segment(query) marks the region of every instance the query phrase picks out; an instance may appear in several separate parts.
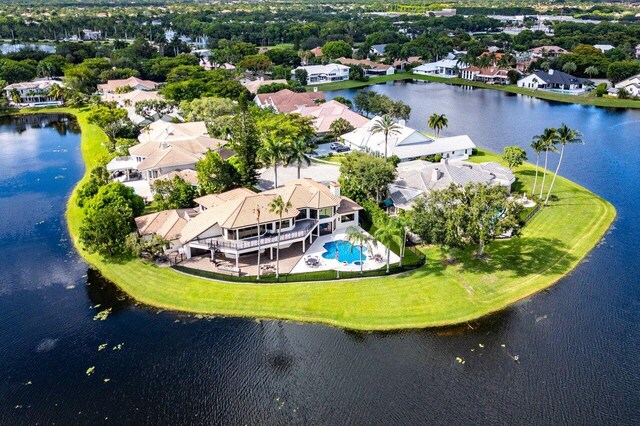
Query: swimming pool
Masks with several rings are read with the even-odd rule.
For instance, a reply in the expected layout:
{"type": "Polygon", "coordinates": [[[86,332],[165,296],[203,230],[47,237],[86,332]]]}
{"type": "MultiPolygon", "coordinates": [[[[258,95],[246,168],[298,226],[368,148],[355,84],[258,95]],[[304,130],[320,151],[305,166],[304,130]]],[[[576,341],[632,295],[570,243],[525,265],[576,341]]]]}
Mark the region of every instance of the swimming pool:
{"type": "Polygon", "coordinates": [[[360,261],[361,249],[363,262],[366,258],[365,252],[367,251],[366,247],[352,246],[350,242],[343,240],[336,240],[324,244],[323,247],[325,251],[322,255],[323,258],[328,259],[336,259],[336,251],[337,253],[337,260],[340,262],[354,263],[360,261]]]}

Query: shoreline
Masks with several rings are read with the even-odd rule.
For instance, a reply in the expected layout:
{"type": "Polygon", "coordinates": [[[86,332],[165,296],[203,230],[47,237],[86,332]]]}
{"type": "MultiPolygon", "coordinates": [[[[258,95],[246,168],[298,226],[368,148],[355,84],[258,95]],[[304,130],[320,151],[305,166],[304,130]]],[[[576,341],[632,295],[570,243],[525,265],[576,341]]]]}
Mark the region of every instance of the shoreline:
{"type": "Polygon", "coordinates": [[[467,86],[500,91],[513,94],[522,95],[543,100],[574,104],[587,105],[606,108],[619,108],[640,109],[640,100],[623,99],[604,97],[599,98],[594,96],[574,95],[569,95],[532,89],[520,88],[514,85],[491,85],[479,82],[464,80],[460,78],[446,78],[434,76],[421,75],[402,72],[391,75],[372,77],[366,82],[355,81],[351,80],[335,83],[328,83],[315,86],[307,86],[307,91],[313,91],[313,87],[317,87],[319,91],[327,92],[352,89],[358,89],[380,84],[385,84],[389,82],[393,82],[414,81],[414,80],[447,84],[457,86],[467,86]]]}
{"type": "MultiPolygon", "coordinates": [[[[424,249],[428,264],[418,269],[398,275],[316,283],[242,284],[210,280],[182,274],[170,268],[160,268],[134,260],[122,263],[110,262],[83,250],[77,240],[83,212],[75,203],[77,189],[87,178],[97,156],[106,151],[102,143],[106,138],[100,129],[86,121],[86,111],[67,108],[57,108],[21,113],[67,113],[75,116],[81,129],[81,150],[85,166],[85,175],[77,184],[68,200],[66,214],[68,230],[74,246],[85,261],[135,300],[157,308],[208,315],[283,320],[316,323],[363,331],[412,329],[458,325],[492,314],[553,285],[576,268],[600,240],[616,217],[615,209],[610,203],[582,187],[559,176],[556,183],[558,190],[580,199],[584,206],[578,211],[558,203],[542,210],[525,228],[522,237],[493,243],[487,248],[490,259],[488,264],[461,256],[459,264],[444,266],[438,249],[424,249]],[[515,271],[497,269],[492,263],[527,262],[522,253],[527,251],[532,257],[538,252],[554,252],[550,262],[522,276],[515,271]],[[554,236],[559,224],[571,229],[566,236],[554,236]]],[[[495,158],[494,154],[482,150],[474,161],[488,161],[495,158]]],[[[526,164],[518,170],[522,177],[533,168],[526,164]]]]}

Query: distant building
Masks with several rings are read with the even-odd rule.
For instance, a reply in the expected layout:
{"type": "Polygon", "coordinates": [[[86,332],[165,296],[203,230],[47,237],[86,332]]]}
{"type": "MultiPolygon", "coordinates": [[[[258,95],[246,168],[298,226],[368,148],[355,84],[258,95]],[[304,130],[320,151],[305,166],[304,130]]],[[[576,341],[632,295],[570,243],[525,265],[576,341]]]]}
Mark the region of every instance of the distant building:
{"type": "Polygon", "coordinates": [[[458,61],[457,59],[443,59],[438,61],[423,64],[412,69],[412,73],[423,75],[430,75],[448,78],[457,77],[460,68],[465,68],[467,65],[458,61]]]}
{"type": "Polygon", "coordinates": [[[519,75],[521,71],[511,68],[502,68],[495,66],[481,68],[473,66],[465,68],[460,71],[461,78],[466,80],[482,82],[488,84],[499,84],[503,85],[511,83],[508,76],[509,71],[516,71],[519,75]]]}
{"type": "Polygon", "coordinates": [[[570,53],[570,52],[560,47],[551,45],[549,46],[542,46],[534,48],[529,50],[533,58],[541,58],[545,57],[550,58],[554,58],[560,55],[570,53]]]}
{"type": "Polygon", "coordinates": [[[630,96],[636,97],[640,97],[640,74],[633,76],[622,81],[618,83],[614,86],[616,94],[618,90],[624,89],[630,96]]]}
{"type": "Polygon", "coordinates": [[[61,87],[65,87],[64,83],[59,80],[47,79],[45,80],[37,80],[29,82],[14,83],[9,85],[4,88],[5,95],[12,105],[24,107],[30,107],[51,106],[62,105],[63,101],[53,98],[50,94],[51,88],[55,85],[61,87]],[[20,100],[15,99],[15,94],[19,95],[20,100]]]}
{"type": "Polygon", "coordinates": [[[339,119],[343,119],[350,123],[355,128],[363,126],[370,121],[369,119],[351,110],[341,103],[333,100],[318,105],[305,107],[299,109],[294,112],[306,117],[310,117],[314,120],[313,123],[314,130],[319,134],[328,133],[333,122],[339,119]]]}
{"type": "Polygon", "coordinates": [[[307,85],[321,84],[349,80],[349,67],[344,65],[332,63],[333,64],[321,65],[311,65],[299,67],[291,71],[292,77],[295,77],[295,71],[300,70],[305,70],[307,73],[307,85]]]}
{"type": "Polygon", "coordinates": [[[384,56],[386,47],[386,44],[374,44],[376,45],[372,45],[370,49],[370,53],[375,55],[378,56],[384,56]]]}
{"type": "Polygon", "coordinates": [[[601,50],[602,53],[604,53],[615,48],[613,45],[607,44],[597,44],[593,45],[593,47],[598,49],[601,50]]]}
{"type": "Polygon", "coordinates": [[[319,102],[324,101],[325,97],[322,92],[304,92],[300,93],[294,92],[288,89],[284,89],[274,93],[268,93],[258,94],[255,96],[254,101],[260,108],[271,108],[280,113],[288,113],[293,112],[303,107],[315,106],[319,102]]]}
{"type": "Polygon", "coordinates": [[[323,52],[321,47],[317,47],[310,50],[310,52],[314,54],[317,57],[321,57],[323,56],[323,52]]]}
{"type": "Polygon", "coordinates": [[[431,15],[439,17],[455,16],[457,13],[457,9],[447,8],[443,8],[442,10],[438,10],[430,11],[427,12],[427,15],[431,16],[431,15]]]}
{"type": "Polygon", "coordinates": [[[83,40],[97,40],[101,38],[102,38],[102,32],[100,31],[96,31],[85,29],[83,30],[82,31],[82,36],[83,40]]]}
{"type": "Polygon", "coordinates": [[[395,68],[390,65],[383,64],[369,60],[360,60],[342,57],[337,59],[338,62],[344,65],[359,65],[363,67],[364,72],[365,76],[370,76],[391,75],[395,73],[395,68]]]}
{"type": "Polygon", "coordinates": [[[532,74],[519,80],[517,83],[518,87],[527,88],[538,90],[561,91],[568,94],[577,94],[586,91],[589,81],[585,79],[576,77],[564,72],[551,69],[547,72],[541,70],[537,70],[532,74]]]}
{"type": "Polygon", "coordinates": [[[110,93],[115,93],[117,89],[127,87],[127,86],[134,90],[144,90],[148,91],[155,90],[159,87],[158,83],[148,80],[143,80],[136,77],[129,77],[128,79],[108,80],[107,83],[97,85],[98,91],[103,94],[110,93]]]}

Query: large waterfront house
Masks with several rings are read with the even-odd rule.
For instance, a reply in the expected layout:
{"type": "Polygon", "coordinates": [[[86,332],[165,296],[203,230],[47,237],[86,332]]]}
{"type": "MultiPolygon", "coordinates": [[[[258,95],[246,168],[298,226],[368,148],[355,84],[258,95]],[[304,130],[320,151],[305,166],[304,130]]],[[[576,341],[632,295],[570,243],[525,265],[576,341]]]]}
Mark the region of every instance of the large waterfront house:
{"type": "Polygon", "coordinates": [[[366,59],[361,60],[342,57],[337,59],[338,62],[344,65],[350,66],[359,65],[363,68],[364,75],[370,77],[375,76],[388,75],[392,75],[395,73],[395,69],[392,65],[388,65],[366,59]]]}
{"type": "Polygon", "coordinates": [[[300,242],[303,254],[318,236],[332,234],[336,231],[359,223],[359,213],[362,208],[353,201],[340,195],[340,185],[334,182],[329,188],[310,179],[299,179],[272,190],[256,193],[245,188],[236,189],[220,194],[214,194],[196,199],[200,212],[194,216],[176,211],[170,211],[161,217],[149,215],[136,219],[140,234],[144,234],[154,220],[158,220],[153,227],[164,230],[175,229],[176,233],[168,233],[173,242],[170,250],[174,251],[179,250],[187,259],[197,255],[208,254],[213,258],[220,255],[230,259],[235,259],[237,268],[240,256],[254,254],[258,251],[268,251],[271,258],[278,243],[277,233],[280,229],[280,248],[287,248],[300,242]],[[281,221],[278,215],[269,211],[269,204],[279,195],[285,203],[291,203],[291,208],[283,213],[281,221]],[[171,221],[166,226],[160,220],[171,221]]]}
{"type": "Polygon", "coordinates": [[[264,78],[260,78],[255,80],[246,81],[242,83],[245,88],[252,94],[257,94],[259,89],[263,86],[273,84],[282,84],[286,85],[288,84],[287,80],[283,79],[265,80],[264,78]]]}
{"type": "Polygon", "coordinates": [[[127,87],[133,90],[144,90],[148,91],[155,90],[159,87],[158,83],[148,80],[143,80],[136,77],[130,77],[126,79],[113,80],[109,80],[104,84],[98,84],[97,87],[98,91],[103,94],[108,93],[116,93],[119,89],[123,89],[127,87]]]}
{"type": "Polygon", "coordinates": [[[537,70],[530,75],[517,81],[517,87],[530,88],[536,90],[543,90],[556,91],[569,94],[577,94],[585,92],[591,82],[589,80],[573,76],[564,72],[551,69],[549,71],[537,70]]]}
{"type": "Polygon", "coordinates": [[[398,164],[397,177],[394,183],[388,186],[393,211],[397,211],[397,209],[410,210],[416,198],[426,193],[448,188],[452,185],[464,186],[471,183],[483,183],[491,185],[503,186],[508,192],[515,181],[515,177],[510,169],[495,162],[489,162],[477,164],[464,161],[453,162],[443,159],[440,163],[434,163],[418,160],[398,164]]]}
{"type": "Polygon", "coordinates": [[[533,58],[555,58],[561,55],[570,53],[570,52],[558,46],[550,45],[545,45],[547,46],[542,46],[530,49],[529,48],[529,52],[533,58]]]}
{"type": "Polygon", "coordinates": [[[504,85],[510,82],[508,75],[509,71],[514,71],[521,74],[518,70],[511,68],[502,68],[495,66],[491,66],[482,68],[474,66],[464,68],[460,72],[460,77],[466,80],[482,82],[488,84],[499,84],[504,85]]]}
{"type": "Polygon", "coordinates": [[[7,98],[10,102],[10,104],[22,107],[30,107],[57,106],[62,105],[62,101],[58,98],[51,97],[51,88],[55,85],[62,87],[66,87],[62,81],[53,79],[40,79],[29,82],[16,83],[5,86],[4,90],[7,98]]]}
{"type": "Polygon", "coordinates": [[[332,63],[325,65],[313,65],[301,66],[291,71],[292,78],[295,78],[295,72],[298,70],[305,70],[307,73],[307,85],[321,84],[349,80],[349,67],[344,65],[332,63]]]}
{"type": "MultiPolygon", "coordinates": [[[[409,127],[402,120],[397,123],[398,132],[389,135],[386,144],[388,157],[396,155],[402,161],[408,161],[416,158],[439,155],[452,160],[463,160],[469,157],[476,146],[467,135],[441,138],[432,138],[416,130],[409,127]]],[[[340,139],[350,148],[381,156],[385,154],[385,135],[381,132],[375,133],[373,130],[376,122],[380,121],[381,117],[374,117],[371,121],[360,127],[341,136],[340,139]]]]}
{"type": "Polygon", "coordinates": [[[294,111],[304,117],[309,117],[313,119],[313,125],[314,129],[317,134],[325,134],[330,132],[331,123],[339,119],[344,119],[355,128],[363,126],[369,121],[369,119],[353,111],[338,101],[332,100],[314,106],[304,107],[294,111]]]}
{"type": "Polygon", "coordinates": [[[636,75],[628,78],[616,84],[614,87],[616,94],[618,90],[625,90],[629,96],[636,97],[640,97],[640,74],[636,75]]]}
{"type": "Polygon", "coordinates": [[[288,113],[293,112],[303,107],[307,107],[314,106],[326,99],[322,92],[304,92],[300,93],[292,91],[289,89],[284,89],[274,93],[267,93],[259,94],[254,97],[255,104],[261,108],[272,108],[275,112],[284,113],[288,113]]]}
{"type": "Polygon", "coordinates": [[[461,63],[456,59],[447,58],[437,61],[423,64],[412,69],[412,73],[422,75],[429,75],[450,78],[457,77],[460,69],[466,67],[466,64],[461,63]]]}

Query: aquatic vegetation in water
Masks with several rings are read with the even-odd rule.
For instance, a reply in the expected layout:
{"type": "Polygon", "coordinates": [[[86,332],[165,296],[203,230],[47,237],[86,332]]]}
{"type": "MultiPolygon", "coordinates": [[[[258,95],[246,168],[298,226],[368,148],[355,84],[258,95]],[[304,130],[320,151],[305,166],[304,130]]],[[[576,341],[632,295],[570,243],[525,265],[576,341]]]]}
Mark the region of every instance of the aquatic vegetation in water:
{"type": "Polygon", "coordinates": [[[107,347],[107,343],[103,343],[105,344],[100,344],[98,347],[98,351],[102,351],[103,350],[107,347]]]}
{"type": "Polygon", "coordinates": [[[460,357],[456,357],[456,361],[461,364],[465,364],[465,360],[460,357]]]}
{"type": "Polygon", "coordinates": [[[124,343],[119,343],[121,344],[116,345],[111,349],[113,350],[121,350],[124,345],[124,343]]]}
{"type": "Polygon", "coordinates": [[[111,379],[109,378],[104,378],[103,381],[105,383],[109,382],[111,379]]]}
{"type": "Polygon", "coordinates": [[[95,366],[91,366],[93,367],[89,367],[86,371],[87,376],[91,376],[94,372],[95,370],[95,366]]]}
{"type": "Polygon", "coordinates": [[[107,318],[110,314],[112,310],[112,308],[109,308],[102,311],[95,315],[93,319],[95,320],[99,320],[103,321],[107,319],[107,318]]]}
{"type": "Polygon", "coordinates": [[[45,338],[38,344],[36,348],[36,352],[47,352],[52,350],[56,346],[58,339],[45,338]]]}

